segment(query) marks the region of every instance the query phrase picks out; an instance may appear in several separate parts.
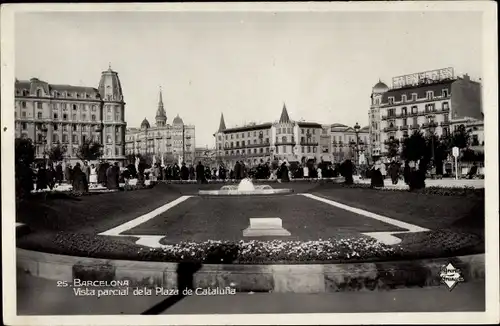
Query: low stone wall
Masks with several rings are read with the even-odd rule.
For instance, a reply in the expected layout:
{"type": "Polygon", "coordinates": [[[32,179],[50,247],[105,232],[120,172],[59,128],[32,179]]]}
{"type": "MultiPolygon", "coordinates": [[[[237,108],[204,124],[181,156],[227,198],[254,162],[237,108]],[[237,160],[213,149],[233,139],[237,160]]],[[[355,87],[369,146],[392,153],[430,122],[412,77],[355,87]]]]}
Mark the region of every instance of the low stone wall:
{"type": "Polygon", "coordinates": [[[128,261],[97,259],[57,255],[17,249],[17,270],[42,278],[60,281],[72,282],[76,279],[96,281],[128,280],[130,286],[175,289],[181,284],[189,284],[194,288],[224,289],[229,286],[239,292],[272,292],[317,293],[347,291],[380,291],[397,288],[434,286],[442,284],[440,273],[442,266],[452,263],[460,271],[465,283],[485,279],[484,255],[477,255],[438,259],[366,263],[299,265],[205,265],[194,263],[169,263],[128,261]]]}

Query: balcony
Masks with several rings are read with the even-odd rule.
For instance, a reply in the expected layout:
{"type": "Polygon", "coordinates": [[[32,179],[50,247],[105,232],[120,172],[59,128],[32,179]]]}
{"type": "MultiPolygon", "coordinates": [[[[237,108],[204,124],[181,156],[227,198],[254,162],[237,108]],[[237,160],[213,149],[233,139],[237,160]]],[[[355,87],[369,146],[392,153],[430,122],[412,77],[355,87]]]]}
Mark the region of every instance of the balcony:
{"type": "Polygon", "coordinates": [[[449,112],[450,110],[449,106],[445,107],[442,107],[442,110],[440,111],[445,112],[449,112]]]}
{"type": "Polygon", "coordinates": [[[278,141],[280,142],[276,142],[275,145],[290,145],[295,146],[296,144],[296,142],[294,141],[288,141],[282,142],[284,141],[278,141]]]}
{"type": "Polygon", "coordinates": [[[309,141],[309,142],[306,141],[302,142],[301,140],[300,145],[303,146],[317,146],[320,144],[317,142],[313,142],[309,141]]]}
{"type": "Polygon", "coordinates": [[[411,130],[412,129],[414,130],[419,129],[420,125],[419,127],[419,124],[415,124],[411,126],[411,130]]]}
{"type": "Polygon", "coordinates": [[[448,126],[452,123],[449,121],[444,121],[440,123],[440,126],[448,126]]]}
{"type": "Polygon", "coordinates": [[[407,125],[403,125],[405,126],[400,126],[399,130],[403,131],[404,130],[408,130],[409,128],[409,126],[407,125]]]}
{"type": "Polygon", "coordinates": [[[397,131],[398,129],[398,127],[396,126],[392,126],[394,127],[388,127],[384,128],[384,132],[397,131]]]}

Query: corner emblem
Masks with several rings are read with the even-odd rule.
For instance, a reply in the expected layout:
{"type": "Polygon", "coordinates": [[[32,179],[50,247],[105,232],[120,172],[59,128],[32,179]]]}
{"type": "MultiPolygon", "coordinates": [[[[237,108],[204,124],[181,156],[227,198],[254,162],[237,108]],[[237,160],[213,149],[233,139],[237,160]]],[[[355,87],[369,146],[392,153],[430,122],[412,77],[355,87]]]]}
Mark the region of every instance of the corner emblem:
{"type": "Polygon", "coordinates": [[[461,275],[461,271],[453,266],[450,262],[449,264],[445,265],[442,266],[440,272],[440,276],[443,283],[448,286],[448,287],[450,291],[454,289],[457,284],[464,281],[463,277],[461,275]]]}

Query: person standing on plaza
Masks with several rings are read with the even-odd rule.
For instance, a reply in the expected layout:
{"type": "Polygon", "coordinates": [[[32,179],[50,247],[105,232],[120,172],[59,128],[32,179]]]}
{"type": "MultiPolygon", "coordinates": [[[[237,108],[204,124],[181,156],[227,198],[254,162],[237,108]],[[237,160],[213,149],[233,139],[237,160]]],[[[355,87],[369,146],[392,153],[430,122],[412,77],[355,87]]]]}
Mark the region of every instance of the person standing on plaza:
{"type": "Polygon", "coordinates": [[[156,182],[158,177],[158,168],[157,163],[154,163],[151,169],[151,182],[156,182]]]}
{"type": "Polygon", "coordinates": [[[36,176],[37,176],[36,185],[36,190],[45,190],[47,187],[47,173],[45,168],[42,164],[38,164],[38,170],[36,176]]]}
{"type": "Polygon", "coordinates": [[[185,162],[182,162],[182,165],[180,171],[181,180],[188,180],[189,178],[189,169],[187,167],[185,162]]]}
{"type": "Polygon", "coordinates": [[[196,179],[198,184],[206,183],[204,181],[205,173],[205,169],[201,162],[202,161],[199,161],[196,167],[196,179]]]}
{"type": "Polygon", "coordinates": [[[409,185],[411,173],[411,170],[410,163],[407,159],[404,163],[403,174],[403,176],[405,184],[409,185]]]}
{"type": "Polygon", "coordinates": [[[381,171],[381,166],[383,163],[382,164],[380,160],[377,160],[373,166],[370,174],[371,180],[371,187],[373,188],[378,187],[376,188],[384,187],[384,180],[381,171]]]}
{"type": "Polygon", "coordinates": [[[219,179],[220,179],[224,181],[226,178],[226,171],[223,164],[221,162],[220,164],[218,173],[219,175],[219,179]]]}
{"type": "Polygon", "coordinates": [[[72,178],[72,182],[73,192],[77,193],[78,194],[86,193],[88,190],[88,185],[86,182],[86,178],[81,168],[81,166],[79,162],[78,161],[73,169],[72,178]]]}
{"type": "Polygon", "coordinates": [[[380,167],[380,171],[382,175],[383,180],[387,179],[386,178],[387,172],[386,166],[384,162],[381,162],[380,167]]]}
{"type": "Polygon", "coordinates": [[[240,180],[241,180],[242,176],[241,170],[241,166],[239,161],[236,161],[234,168],[234,175],[235,179],[240,180]]]}
{"type": "Polygon", "coordinates": [[[94,164],[91,164],[90,170],[90,174],[89,181],[90,185],[95,186],[97,185],[98,178],[97,177],[97,169],[94,164]]]}
{"type": "Polygon", "coordinates": [[[89,183],[90,179],[90,166],[88,165],[88,161],[84,161],[82,171],[84,174],[86,178],[87,184],[89,183]]]}
{"type": "Polygon", "coordinates": [[[72,173],[72,169],[71,164],[66,164],[66,166],[64,170],[64,176],[66,183],[70,184],[72,183],[72,179],[71,177],[72,173]]]}
{"type": "Polygon", "coordinates": [[[63,170],[61,162],[58,162],[58,163],[55,168],[55,178],[58,185],[61,185],[63,181],[63,170]]]}
{"type": "Polygon", "coordinates": [[[106,171],[106,185],[107,189],[112,190],[118,188],[117,181],[116,183],[115,169],[113,165],[109,165],[106,171]]]}
{"type": "Polygon", "coordinates": [[[352,160],[347,159],[341,164],[340,168],[340,172],[342,176],[343,176],[345,180],[345,184],[346,184],[350,185],[354,183],[353,178],[353,165],[351,161],[352,160]]]}
{"type": "Polygon", "coordinates": [[[175,162],[172,169],[173,179],[174,180],[179,180],[180,178],[180,169],[177,163],[178,162],[175,162]]]}
{"type": "Polygon", "coordinates": [[[399,171],[400,169],[399,164],[398,164],[394,161],[392,161],[389,167],[389,174],[391,178],[393,186],[394,184],[395,186],[398,182],[399,178],[399,171]]]}
{"type": "Polygon", "coordinates": [[[192,164],[190,164],[189,169],[189,180],[196,180],[196,173],[195,169],[192,164]]]}
{"type": "Polygon", "coordinates": [[[50,191],[51,190],[54,188],[56,181],[56,172],[54,168],[52,163],[49,163],[48,167],[46,171],[47,175],[47,183],[49,187],[50,191]]]}

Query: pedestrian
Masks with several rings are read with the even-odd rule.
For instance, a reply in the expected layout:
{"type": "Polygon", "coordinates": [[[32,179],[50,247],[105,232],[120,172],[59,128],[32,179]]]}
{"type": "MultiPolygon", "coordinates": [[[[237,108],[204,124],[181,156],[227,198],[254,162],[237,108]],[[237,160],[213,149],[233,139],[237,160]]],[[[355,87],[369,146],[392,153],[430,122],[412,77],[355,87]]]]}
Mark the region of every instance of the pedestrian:
{"type": "Polygon", "coordinates": [[[63,181],[64,176],[63,175],[63,170],[61,162],[58,162],[57,166],[56,164],[55,172],[56,178],[55,178],[58,185],[61,185],[63,181]]]}
{"type": "Polygon", "coordinates": [[[236,161],[235,165],[234,166],[234,175],[235,179],[240,180],[242,179],[242,176],[241,165],[239,161],[236,161]]]}
{"type": "Polygon", "coordinates": [[[181,180],[183,180],[185,181],[189,179],[189,169],[187,167],[185,162],[182,162],[182,165],[180,171],[181,180]]]}
{"type": "Polygon", "coordinates": [[[350,185],[351,185],[354,183],[353,178],[353,165],[351,161],[352,160],[347,159],[341,164],[340,168],[340,172],[342,176],[343,176],[345,180],[345,184],[350,185]]]}
{"type": "Polygon", "coordinates": [[[394,161],[392,161],[389,168],[389,174],[391,178],[393,186],[394,184],[395,186],[398,182],[399,178],[399,172],[400,168],[398,164],[394,161]]]}
{"type": "Polygon", "coordinates": [[[47,178],[47,183],[50,190],[53,190],[54,187],[56,182],[56,172],[54,168],[52,163],[50,163],[48,169],[46,170],[47,178]]]}
{"type": "Polygon", "coordinates": [[[82,194],[87,192],[88,190],[88,185],[86,182],[86,178],[81,168],[81,166],[79,162],[78,161],[73,169],[72,178],[72,189],[74,193],[78,194],[82,194]]]}
{"type": "Polygon", "coordinates": [[[410,161],[408,160],[406,160],[404,164],[403,172],[403,176],[405,184],[409,185],[410,181],[411,173],[410,161]]]}
{"type": "Polygon", "coordinates": [[[287,166],[286,161],[285,161],[281,164],[280,169],[280,178],[281,182],[288,182],[290,181],[289,170],[287,166]]]}
{"type": "Polygon", "coordinates": [[[88,161],[84,161],[84,164],[82,170],[86,178],[87,185],[90,181],[90,166],[88,165],[88,161]]]}
{"type": "Polygon", "coordinates": [[[36,190],[38,191],[45,190],[47,187],[47,176],[45,167],[41,164],[38,164],[38,168],[36,176],[36,190]]]}
{"type": "Polygon", "coordinates": [[[97,177],[97,169],[94,164],[91,164],[90,171],[89,183],[94,187],[97,185],[98,178],[97,177]]]}
{"type": "Polygon", "coordinates": [[[72,169],[71,164],[66,164],[66,166],[64,170],[64,177],[67,184],[72,184],[72,169]]]}
{"type": "Polygon", "coordinates": [[[200,160],[196,168],[196,179],[198,184],[204,184],[205,182],[205,169],[200,160]]]}
{"type": "Polygon", "coordinates": [[[195,169],[192,164],[190,164],[189,169],[189,180],[196,180],[196,173],[195,169]]]}
{"type": "Polygon", "coordinates": [[[380,160],[377,160],[373,166],[370,173],[371,179],[370,187],[375,188],[379,188],[384,187],[384,181],[383,176],[381,172],[381,166],[383,163],[382,164],[380,160]]]}
{"type": "Polygon", "coordinates": [[[108,190],[114,190],[118,188],[117,178],[116,174],[116,170],[113,165],[109,165],[108,169],[106,171],[106,175],[107,179],[106,182],[106,186],[108,190]]]}

